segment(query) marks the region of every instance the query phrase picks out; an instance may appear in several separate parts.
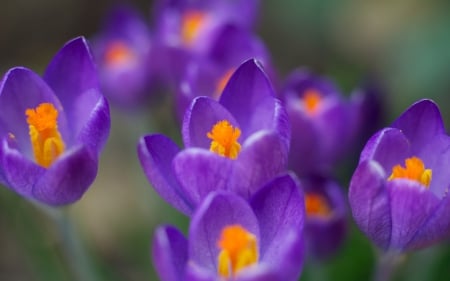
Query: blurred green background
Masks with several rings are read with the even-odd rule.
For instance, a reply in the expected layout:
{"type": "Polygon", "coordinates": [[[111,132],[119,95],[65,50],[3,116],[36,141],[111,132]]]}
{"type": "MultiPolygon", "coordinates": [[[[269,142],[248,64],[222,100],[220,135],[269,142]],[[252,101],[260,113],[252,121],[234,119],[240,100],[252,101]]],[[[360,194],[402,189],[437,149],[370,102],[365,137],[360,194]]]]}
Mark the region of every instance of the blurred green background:
{"type": "MultiPolygon", "coordinates": [[[[281,1],[269,0],[262,2],[257,32],[267,44],[276,67],[283,76],[296,67],[305,66],[332,77],[347,95],[367,74],[376,77],[384,90],[383,97],[385,109],[384,122],[388,124],[409,105],[420,98],[432,98],[439,104],[447,126],[450,122],[450,45],[450,1],[392,0],[368,1],[346,0],[289,0],[281,1]]],[[[186,231],[188,224],[186,218],[171,208],[156,195],[145,178],[136,156],[136,144],[139,137],[150,132],[162,132],[179,141],[178,129],[171,114],[168,98],[157,97],[149,110],[126,114],[112,107],[112,128],[110,138],[102,155],[97,179],[81,200],[66,210],[72,218],[91,259],[100,280],[156,280],[150,257],[150,242],[154,227],[159,224],[174,224],[186,231]]],[[[91,38],[98,30],[103,17],[114,2],[110,1],[66,0],[44,0],[38,1],[16,0],[3,0],[0,11],[0,71],[2,75],[12,66],[22,65],[41,73],[57,50],[69,39],[81,35],[91,38]]],[[[66,260],[57,226],[34,206],[4,188],[0,188],[0,280],[75,280],[71,271],[71,264],[66,260]]],[[[337,256],[322,264],[306,264],[301,280],[370,280],[376,255],[370,243],[354,225],[349,214],[350,230],[348,239],[337,256]]],[[[448,242],[413,254],[407,258],[397,272],[394,280],[450,280],[450,248],[448,242]]],[[[127,1],[136,7],[149,21],[152,1],[127,1]]],[[[343,186],[347,187],[350,174],[341,175],[343,186]]]]}

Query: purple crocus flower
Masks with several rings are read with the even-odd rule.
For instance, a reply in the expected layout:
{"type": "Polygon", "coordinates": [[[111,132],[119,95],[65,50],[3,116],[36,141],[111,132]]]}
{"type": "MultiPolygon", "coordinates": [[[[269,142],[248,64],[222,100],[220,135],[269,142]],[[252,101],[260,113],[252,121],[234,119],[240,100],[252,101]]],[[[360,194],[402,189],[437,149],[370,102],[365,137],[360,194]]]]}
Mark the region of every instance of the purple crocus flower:
{"type": "MultiPolygon", "coordinates": [[[[254,23],[258,11],[259,1],[255,0],[238,1],[218,0],[202,0],[198,1],[182,0],[161,0],[156,2],[155,13],[155,43],[158,55],[164,63],[159,65],[159,69],[171,84],[178,85],[188,62],[194,59],[198,60],[203,58],[211,49],[223,32],[223,28],[228,25],[233,25],[248,31],[254,23]]],[[[237,42],[226,42],[227,45],[232,44],[233,46],[237,42]]]]}
{"type": "Polygon", "coordinates": [[[51,205],[63,205],[73,203],[81,197],[96,177],[99,154],[109,134],[110,120],[108,103],[99,90],[96,71],[87,43],[84,38],[80,37],[67,43],[52,60],[42,78],[30,70],[23,67],[16,67],[6,73],[0,85],[0,182],[25,198],[51,205]]]}
{"type": "Polygon", "coordinates": [[[352,101],[345,101],[334,83],[326,78],[318,76],[304,69],[299,69],[292,72],[286,80],[282,95],[291,124],[292,132],[291,149],[289,159],[289,167],[301,177],[313,175],[328,176],[336,163],[346,152],[355,139],[358,128],[358,108],[359,104],[352,101]]]}
{"type": "Polygon", "coordinates": [[[234,25],[225,25],[221,30],[219,35],[213,43],[208,53],[200,60],[195,57],[187,63],[186,71],[181,79],[177,92],[177,109],[178,115],[181,119],[192,100],[198,96],[209,96],[218,100],[226,84],[233,73],[237,69],[239,65],[250,58],[254,58],[261,62],[269,76],[275,72],[272,70],[269,53],[262,41],[247,30],[234,25]]]}
{"type": "Polygon", "coordinates": [[[99,67],[99,76],[102,90],[109,99],[118,106],[123,108],[128,107],[137,107],[148,95],[151,87],[156,81],[153,67],[154,63],[152,55],[152,45],[149,28],[146,23],[134,9],[124,6],[119,6],[111,10],[104,23],[102,29],[93,42],[93,48],[97,63],[99,67]]]}
{"type": "Polygon", "coordinates": [[[290,130],[285,111],[280,102],[275,98],[270,82],[259,64],[254,60],[249,60],[241,65],[232,76],[218,102],[210,97],[199,97],[194,99],[184,118],[182,132],[185,149],[181,149],[170,139],[160,134],[148,135],[141,138],[138,147],[139,159],[148,179],[159,194],[172,205],[186,214],[190,214],[206,195],[213,190],[231,190],[247,198],[266,182],[286,169],[290,130]]]}
{"type": "Polygon", "coordinates": [[[448,171],[450,160],[450,140],[445,131],[439,110],[436,104],[429,100],[422,100],[415,103],[400,116],[390,127],[382,129],[371,138],[367,143],[361,154],[358,166],[351,180],[349,192],[349,198],[353,216],[361,230],[377,245],[384,250],[405,251],[421,248],[437,242],[450,235],[450,198],[448,194],[450,183],[450,175],[448,171]]]}
{"type": "Polygon", "coordinates": [[[194,280],[211,281],[216,280],[257,281],[264,280],[281,281],[298,280],[303,265],[303,238],[304,206],[303,197],[295,180],[288,174],[275,179],[256,193],[249,203],[233,193],[222,191],[212,192],[199,207],[192,218],[187,239],[176,229],[170,226],[159,227],[155,233],[152,252],[154,265],[161,280],[169,281],[194,280]]]}
{"type": "Polygon", "coordinates": [[[304,191],[306,216],[305,223],[305,239],[308,256],[318,259],[325,259],[331,257],[341,246],[346,236],[347,228],[347,211],[346,200],[342,188],[334,181],[330,179],[320,178],[309,178],[302,180],[302,184],[304,191]]]}

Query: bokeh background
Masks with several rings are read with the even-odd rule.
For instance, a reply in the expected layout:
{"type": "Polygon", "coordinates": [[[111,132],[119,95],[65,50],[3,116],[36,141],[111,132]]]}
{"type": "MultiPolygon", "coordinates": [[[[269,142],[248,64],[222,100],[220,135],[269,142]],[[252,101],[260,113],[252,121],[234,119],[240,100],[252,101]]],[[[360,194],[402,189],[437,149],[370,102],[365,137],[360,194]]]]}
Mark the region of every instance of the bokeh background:
{"type": "MultiPolygon", "coordinates": [[[[450,121],[450,36],[450,1],[392,0],[365,1],[357,0],[267,0],[262,2],[257,32],[267,45],[275,65],[282,77],[295,67],[305,66],[333,78],[346,95],[367,76],[376,79],[382,90],[383,124],[388,124],[409,105],[420,98],[432,98],[439,104],[448,128],[450,121]]],[[[100,280],[157,280],[151,262],[150,245],[153,230],[157,224],[174,224],[186,231],[188,224],[187,219],[162,201],[150,187],[137,160],[136,144],[139,137],[150,132],[161,132],[179,140],[179,133],[171,111],[169,93],[159,93],[148,109],[137,112],[124,112],[112,107],[112,128],[110,137],[102,155],[97,179],[81,200],[65,210],[73,220],[100,280]]],[[[68,40],[80,35],[92,38],[98,31],[104,15],[115,2],[103,0],[92,1],[84,0],[2,0],[0,8],[0,75],[13,66],[26,66],[41,74],[56,51],[68,40]]],[[[4,188],[0,188],[0,280],[73,280],[70,263],[66,260],[58,230],[53,221],[31,204],[4,188]]],[[[338,254],[327,262],[306,265],[301,280],[370,280],[374,265],[376,253],[369,242],[354,225],[349,214],[350,229],[349,237],[338,254]]],[[[440,245],[409,255],[395,275],[395,280],[450,280],[450,243],[445,242],[440,245]]],[[[127,1],[135,7],[151,22],[152,1],[127,1]]],[[[347,188],[352,167],[350,163],[340,176],[342,186],[347,188]]]]}

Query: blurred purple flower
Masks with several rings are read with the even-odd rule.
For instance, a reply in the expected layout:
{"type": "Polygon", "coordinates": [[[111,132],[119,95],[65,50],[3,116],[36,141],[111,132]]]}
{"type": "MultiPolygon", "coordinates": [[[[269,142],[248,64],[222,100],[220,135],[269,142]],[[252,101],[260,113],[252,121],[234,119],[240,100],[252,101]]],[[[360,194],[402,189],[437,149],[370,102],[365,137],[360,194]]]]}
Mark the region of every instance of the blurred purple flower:
{"type": "Polygon", "coordinates": [[[111,10],[105,21],[101,30],[93,42],[93,49],[99,68],[99,76],[102,89],[104,93],[115,105],[125,108],[129,107],[133,108],[141,104],[144,99],[150,94],[151,86],[156,83],[156,78],[154,66],[156,57],[152,56],[152,45],[150,31],[146,23],[134,9],[124,6],[119,6],[111,10]]]}
{"type": "Polygon", "coordinates": [[[361,230],[377,245],[384,250],[405,251],[425,247],[450,236],[450,198],[448,194],[450,183],[450,177],[448,171],[450,160],[450,140],[445,131],[440,113],[436,104],[429,100],[421,100],[410,107],[389,127],[381,130],[370,139],[362,151],[359,164],[351,180],[349,194],[349,198],[353,216],[361,230]]]}
{"type": "Polygon", "coordinates": [[[194,58],[188,62],[185,71],[182,76],[177,91],[177,110],[179,118],[182,119],[184,113],[193,99],[199,96],[208,96],[218,100],[226,84],[233,73],[244,61],[253,58],[258,60],[263,65],[265,70],[269,77],[274,76],[269,54],[266,47],[261,40],[248,31],[235,25],[224,25],[219,35],[211,45],[209,52],[201,59],[194,58]]]}
{"type": "Polygon", "coordinates": [[[109,108],[106,100],[99,90],[97,75],[87,43],[84,38],[80,37],[67,43],[52,60],[42,78],[30,70],[22,67],[13,68],[6,73],[0,85],[0,182],[27,199],[35,200],[48,205],[61,205],[73,203],[81,197],[96,177],[99,153],[107,139],[110,125],[109,108]]]}
{"type": "Polygon", "coordinates": [[[271,84],[258,63],[252,59],[240,66],[232,76],[218,102],[208,97],[198,97],[193,101],[184,118],[182,132],[185,149],[181,150],[175,143],[166,137],[158,134],[144,136],[139,142],[138,153],[141,164],[150,182],[159,194],[176,208],[189,215],[207,194],[214,190],[231,190],[247,198],[266,182],[286,169],[289,145],[290,129],[286,114],[280,102],[275,98],[271,84]]]}
{"type": "Polygon", "coordinates": [[[328,176],[336,163],[343,157],[355,140],[359,125],[358,117],[360,103],[345,100],[333,82],[323,77],[318,76],[306,70],[299,69],[291,73],[287,79],[282,91],[282,95],[291,124],[292,132],[291,149],[289,159],[289,167],[301,177],[313,175],[328,176]]]}
{"type": "Polygon", "coordinates": [[[235,194],[224,191],[215,191],[209,194],[192,217],[187,240],[176,228],[168,226],[159,227],[155,233],[152,254],[155,267],[161,280],[169,281],[190,280],[245,280],[249,281],[266,280],[281,281],[298,280],[302,269],[303,261],[303,239],[304,205],[303,197],[296,181],[288,174],[275,179],[257,192],[251,200],[250,204],[235,194]]]}
{"type": "Polygon", "coordinates": [[[346,236],[347,228],[347,214],[346,199],[340,186],[335,182],[331,180],[322,178],[312,178],[302,180],[302,185],[304,189],[306,217],[305,224],[305,243],[308,256],[319,259],[325,259],[330,257],[335,254],[342,244],[346,236]]]}

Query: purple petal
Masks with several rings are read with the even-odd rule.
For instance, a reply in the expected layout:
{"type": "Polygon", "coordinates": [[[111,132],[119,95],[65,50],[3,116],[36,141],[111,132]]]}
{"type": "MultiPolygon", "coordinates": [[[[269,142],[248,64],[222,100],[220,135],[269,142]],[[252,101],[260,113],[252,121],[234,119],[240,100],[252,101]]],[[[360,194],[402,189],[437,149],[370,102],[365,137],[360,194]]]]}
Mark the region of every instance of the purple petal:
{"type": "Polygon", "coordinates": [[[219,249],[216,244],[220,238],[221,233],[224,227],[238,224],[254,235],[260,241],[259,229],[257,220],[249,204],[242,198],[232,193],[224,192],[212,192],[202,203],[192,218],[189,234],[190,239],[189,252],[189,259],[200,266],[208,269],[213,272],[217,272],[217,258],[219,253],[219,249]]]}
{"type": "Polygon", "coordinates": [[[411,249],[417,249],[425,247],[449,237],[450,229],[450,197],[447,193],[432,214],[430,214],[425,223],[421,226],[416,234],[405,246],[406,248],[411,249]]]}
{"type": "MultiPolygon", "coordinates": [[[[7,134],[12,133],[19,149],[25,155],[32,158],[32,150],[30,142],[29,129],[26,119],[25,111],[28,109],[34,109],[40,104],[46,102],[52,103],[60,113],[64,112],[62,107],[59,101],[47,84],[36,74],[30,70],[20,67],[12,69],[5,74],[0,92],[0,123],[4,126],[1,130],[3,134],[7,134]]],[[[58,126],[63,138],[68,146],[72,142],[68,134],[65,114],[59,114],[58,121],[58,126]]]]}
{"type": "Polygon", "coordinates": [[[224,157],[203,149],[191,148],[178,153],[173,160],[173,166],[176,176],[184,191],[183,193],[189,196],[191,202],[196,206],[211,192],[215,190],[224,190],[228,189],[228,183],[233,165],[234,160],[224,157]]]}
{"type": "Polygon", "coordinates": [[[392,127],[399,128],[407,138],[411,141],[412,149],[413,149],[412,153],[416,154],[418,150],[427,145],[431,138],[435,137],[437,135],[445,133],[443,122],[438,106],[432,100],[422,100],[415,103],[404,112],[391,126],[392,127]]]}
{"type": "Polygon", "coordinates": [[[169,226],[163,226],[156,229],[155,232],[153,241],[152,258],[155,269],[157,272],[160,280],[171,281],[178,281],[183,280],[185,268],[186,268],[188,260],[188,247],[186,238],[176,228],[169,226]]]}
{"type": "MultiPolygon", "coordinates": [[[[218,122],[224,120],[228,121],[232,126],[240,128],[240,126],[229,112],[221,105],[216,101],[207,97],[198,97],[192,101],[191,105],[186,112],[183,122],[182,134],[185,147],[200,147],[209,149],[212,140],[207,137],[207,133],[211,131],[214,125],[218,122]]],[[[242,135],[241,135],[240,139],[244,139],[242,135]]],[[[243,133],[241,127],[241,132],[243,133]]]]}
{"type": "Polygon", "coordinates": [[[234,191],[247,198],[248,198],[266,183],[280,173],[287,170],[288,148],[283,140],[277,132],[261,131],[250,136],[245,142],[235,164],[235,168],[231,177],[232,181],[230,184],[234,191]]]}
{"type": "Polygon", "coordinates": [[[67,43],[55,56],[49,65],[44,75],[44,79],[54,91],[59,98],[63,107],[66,112],[68,120],[75,137],[79,133],[91,117],[91,114],[101,98],[97,77],[97,73],[93,61],[87,42],[83,37],[79,37],[67,43]]]}
{"type": "Polygon", "coordinates": [[[58,206],[72,203],[80,199],[85,192],[90,186],[94,180],[97,174],[97,165],[98,167],[97,155],[83,146],[74,147],[67,151],[58,158],[35,183],[33,187],[33,197],[40,201],[50,205],[58,206]]]}
{"type": "Polygon", "coordinates": [[[304,253],[303,248],[304,203],[303,193],[300,190],[298,181],[290,174],[276,178],[255,194],[251,201],[252,207],[259,221],[261,234],[260,247],[260,251],[261,255],[260,262],[268,265],[278,270],[284,276],[283,280],[294,280],[299,277],[303,261],[303,257],[304,253]]]}
{"type": "Polygon", "coordinates": [[[392,223],[392,231],[390,244],[390,248],[403,250],[406,245],[413,237],[422,225],[439,204],[439,199],[431,192],[425,189],[423,186],[416,182],[409,180],[396,179],[388,182],[387,189],[389,192],[392,223]]]}
{"type": "Polygon", "coordinates": [[[368,236],[380,247],[384,249],[388,248],[390,242],[392,229],[391,214],[389,196],[385,189],[385,181],[386,175],[382,168],[377,162],[368,160],[360,163],[354,173],[351,180],[349,190],[349,202],[352,210],[352,214],[359,228],[368,236]]]}
{"type": "Polygon", "coordinates": [[[277,123],[277,118],[275,110],[277,102],[274,96],[274,91],[270,82],[259,63],[252,59],[243,63],[233,74],[225,88],[219,102],[230,111],[240,125],[244,139],[258,130],[269,129],[276,129],[277,123]]]}
{"type": "Polygon", "coordinates": [[[172,168],[172,161],[179,150],[178,146],[168,138],[162,135],[155,134],[146,136],[140,139],[138,146],[138,156],[147,178],[159,195],[177,209],[185,214],[190,215],[193,209],[192,204],[187,198],[176,179],[175,175],[172,168]]]}
{"type": "Polygon", "coordinates": [[[400,130],[392,128],[387,128],[380,131],[370,138],[362,152],[360,158],[360,162],[375,160],[385,169],[386,173],[390,173],[395,165],[403,164],[405,159],[411,156],[410,153],[410,142],[400,130]]]}

